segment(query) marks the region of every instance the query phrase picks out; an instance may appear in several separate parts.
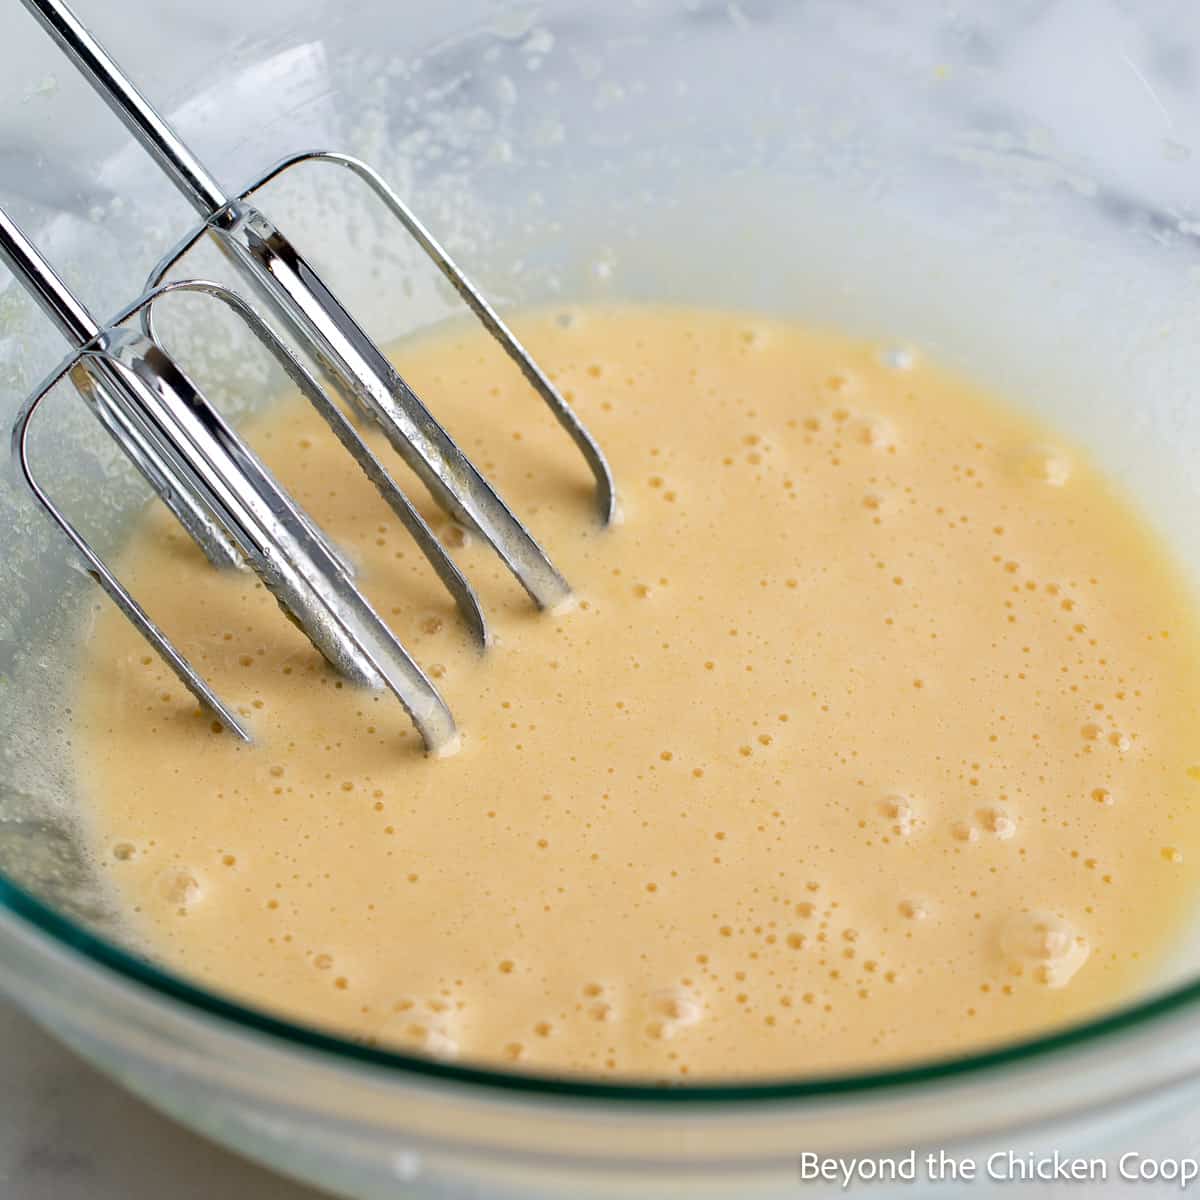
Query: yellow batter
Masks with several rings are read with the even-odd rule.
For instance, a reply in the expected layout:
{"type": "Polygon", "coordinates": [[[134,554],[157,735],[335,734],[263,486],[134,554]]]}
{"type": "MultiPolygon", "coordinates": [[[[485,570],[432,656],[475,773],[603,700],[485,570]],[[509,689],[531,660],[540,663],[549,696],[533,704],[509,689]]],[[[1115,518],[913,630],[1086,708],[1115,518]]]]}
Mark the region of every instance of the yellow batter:
{"type": "Polygon", "coordinates": [[[90,636],[76,747],[99,856],[150,952],[170,965],[253,1004],[375,1043],[506,1065],[652,1078],[797,1075],[925,1058],[1027,1034],[1113,1005],[1144,981],[1181,926],[1200,864],[1200,651],[1190,600],[1149,532],[1077,454],[934,365],[793,325],[705,311],[585,310],[521,322],[520,331],[608,450],[623,496],[625,523],[605,532],[594,524],[589,476],[569,443],[483,332],[461,327],[400,349],[400,368],[527,521],[580,594],[574,612],[540,616],[490,553],[424,507],[480,589],[497,641],[484,657],[469,646],[448,599],[402,530],[307,406],[291,400],[251,430],[251,442],[361,567],[360,583],[447,696],[465,736],[457,758],[428,760],[395,701],[341,684],[250,576],[217,577],[163,515],[150,519],[126,552],[121,573],[258,734],[253,748],[217,731],[115,612],[105,609],[90,636]]]}

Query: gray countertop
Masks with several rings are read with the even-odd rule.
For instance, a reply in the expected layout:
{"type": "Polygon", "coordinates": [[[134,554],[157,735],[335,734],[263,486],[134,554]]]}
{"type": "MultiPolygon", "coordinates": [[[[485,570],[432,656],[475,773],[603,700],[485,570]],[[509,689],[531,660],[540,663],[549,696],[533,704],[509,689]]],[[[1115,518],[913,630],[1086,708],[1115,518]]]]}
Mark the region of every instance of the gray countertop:
{"type": "Polygon", "coordinates": [[[214,1200],[318,1200],[318,1193],[279,1178],[180,1128],[77,1059],[6,1002],[0,1000],[0,1196],[5,1200],[162,1200],[214,1200]]]}

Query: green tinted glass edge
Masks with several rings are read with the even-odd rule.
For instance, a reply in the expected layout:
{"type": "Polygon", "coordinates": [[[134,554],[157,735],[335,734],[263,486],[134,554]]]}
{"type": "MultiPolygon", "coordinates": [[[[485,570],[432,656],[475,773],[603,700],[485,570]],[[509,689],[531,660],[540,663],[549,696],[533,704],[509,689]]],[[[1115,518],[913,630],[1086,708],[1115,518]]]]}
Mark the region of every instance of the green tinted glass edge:
{"type": "Polygon", "coordinates": [[[755,1083],[719,1084],[692,1083],[653,1084],[608,1083],[529,1073],[521,1074],[444,1063],[363,1045],[279,1018],[214,994],[82,928],[0,874],[0,907],[60,944],[124,978],[203,1013],[308,1050],[403,1073],[500,1091],[601,1101],[639,1102],[666,1106],[762,1101],[809,1100],[952,1079],[1076,1047],[1148,1022],[1200,1000],[1200,982],[1183,985],[1141,1003],[1050,1034],[974,1054],[946,1058],[897,1069],[755,1083]]]}

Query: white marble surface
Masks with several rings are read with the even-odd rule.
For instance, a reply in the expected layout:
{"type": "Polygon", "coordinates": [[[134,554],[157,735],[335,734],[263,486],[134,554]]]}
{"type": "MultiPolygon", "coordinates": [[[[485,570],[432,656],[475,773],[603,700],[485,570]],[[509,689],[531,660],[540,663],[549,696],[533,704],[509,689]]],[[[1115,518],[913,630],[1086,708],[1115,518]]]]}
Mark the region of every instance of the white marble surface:
{"type": "Polygon", "coordinates": [[[319,1193],[279,1178],[178,1127],[81,1062],[4,1001],[0,999],[0,1196],[5,1200],[211,1200],[319,1200],[319,1193]]]}

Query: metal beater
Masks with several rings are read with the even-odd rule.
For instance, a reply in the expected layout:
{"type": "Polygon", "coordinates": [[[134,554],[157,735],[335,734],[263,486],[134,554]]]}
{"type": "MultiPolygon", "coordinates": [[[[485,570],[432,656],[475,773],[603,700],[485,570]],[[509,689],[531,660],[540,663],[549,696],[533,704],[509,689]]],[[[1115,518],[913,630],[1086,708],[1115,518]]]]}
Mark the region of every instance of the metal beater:
{"type": "Polygon", "coordinates": [[[30,459],[29,422],[50,391],[68,376],[99,421],[215,566],[248,564],[331,663],[358,683],[388,687],[406,707],[430,752],[445,752],[457,742],[453,717],[434,687],[355,587],[346,563],[308,516],[294,503],[157,341],[153,322],[154,303],[171,292],[192,291],[216,297],[240,317],[308,397],[416,540],[481,643],[487,642],[486,624],[472,589],[411,503],[309,371],[241,296],[209,280],[162,281],[206,232],[311,355],[340,397],[375,422],[446,513],[488,541],[540,608],[558,607],[569,599],[570,588],[540,547],[298,250],[249,199],[282,172],[307,161],[347,167],[372,188],[509,355],[582,452],[594,476],[601,520],[609,522],[616,510],[615,488],[605,456],[573,411],[485,299],[383,179],[359,159],[325,150],[286,157],[241,192],[228,196],[61,0],[22,0],[199,212],[203,222],[159,263],[145,293],[103,327],[94,320],[10,219],[0,213],[0,255],[73,344],[74,351],[22,408],[14,432],[14,448],[24,476],[38,499],[83,555],[93,576],[191,691],[230,729],[248,741],[249,732],[118,581],[104,561],[37,482],[30,459]],[[135,316],[141,319],[141,333],[122,327],[135,316]]]}

